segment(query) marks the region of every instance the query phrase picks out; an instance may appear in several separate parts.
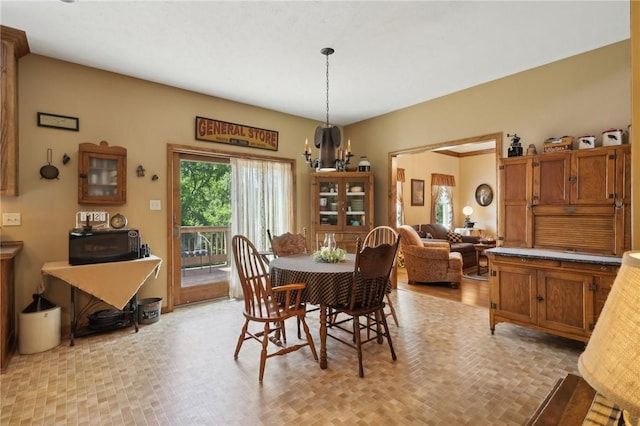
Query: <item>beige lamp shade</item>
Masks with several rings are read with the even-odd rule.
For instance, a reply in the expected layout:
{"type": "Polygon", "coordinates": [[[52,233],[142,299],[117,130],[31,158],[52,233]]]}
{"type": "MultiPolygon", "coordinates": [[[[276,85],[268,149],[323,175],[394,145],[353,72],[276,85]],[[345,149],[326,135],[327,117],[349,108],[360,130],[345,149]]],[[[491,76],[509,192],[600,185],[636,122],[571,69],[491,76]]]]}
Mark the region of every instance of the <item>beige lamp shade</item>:
{"type": "Polygon", "coordinates": [[[623,255],[622,264],[587,346],[578,361],[578,368],[584,379],[599,393],[636,418],[640,417],[640,252],[627,252],[623,255]]]}
{"type": "Polygon", "coordinates": [[[465,216],[471,216],[469,215],[473,214],[473,208],[470,206],[466,206],[464,207],[463,207],[462,211],[465,216]]]}

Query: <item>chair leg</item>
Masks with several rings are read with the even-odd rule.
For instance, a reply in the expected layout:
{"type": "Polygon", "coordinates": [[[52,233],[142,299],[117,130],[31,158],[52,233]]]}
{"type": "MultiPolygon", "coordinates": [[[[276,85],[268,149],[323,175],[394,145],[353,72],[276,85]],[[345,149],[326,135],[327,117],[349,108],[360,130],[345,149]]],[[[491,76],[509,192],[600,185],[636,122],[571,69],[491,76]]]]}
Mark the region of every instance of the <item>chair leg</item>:
{"type": "Polygon", "coordinates": [[[298,317],[298,321],[301,322],[306,336],[307,342],[308,342],[313,356],[316,361],[318,361],[318,357],[312,336],[311,336],[309,328],[304,317],[304,315],[302,315],[298,317]]]}
{"type": "Polygon", "coordinates": [[[390,309],[390,313],[392,316],[397,327],[398,325],[399,327],[399,322],[396,314],[394,306],[388,293],[386,295],[387,306],[388,305],[390,309]]]}
{"type": "Polygon", "coordinates": [[[353,319],[355,336],[357,352],[358,352],[359,372],[359,377],[364,377],[364,373],[362,357],[362,345],[361,338],[359,321],[359,317],[357,315],[353,317],[353,319]]]}
{"type": "Polygon", "coordinates": [[[236,349],[234,355],[234,359],[237,359],[242,345],[244,341],[244,338],[246,334],[248,327],[249,320],[247,319],[246,319],[241,331],[236,347],[236,349]]]}
{"type": "Polygon", "coordinates": [[[383,326],[391,352],[392,358],[394,361],[397,359],[396,354],[393,347],[392,341],[389,330],[387,320],[386,322],[386,317],[382,311],[381,309],[380,314],[383,326]]]}
{"type": "Polygon", "coordinates": [[[267,353],[267,348],[269,340],[269,336],[270,330],[268,322],[265,322],[263,339],[262,340],[262,347],[260,359],[259,380],[261,382],[263,381],[263,377],[266,363],[267,353]]]}

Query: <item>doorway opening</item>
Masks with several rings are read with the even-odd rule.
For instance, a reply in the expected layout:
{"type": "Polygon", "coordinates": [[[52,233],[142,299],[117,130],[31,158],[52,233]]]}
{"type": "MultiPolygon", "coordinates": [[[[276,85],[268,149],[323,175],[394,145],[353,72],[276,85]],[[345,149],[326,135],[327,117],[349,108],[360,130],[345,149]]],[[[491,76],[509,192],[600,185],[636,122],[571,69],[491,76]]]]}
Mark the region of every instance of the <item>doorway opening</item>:
{"type": "Polygon", "coordinates": [[[172,311],[175,306],[229,296],[236,293],[237,279],[232,263],[231,240],[232,233],[240,233],[252,239],[255,245],[262,247],[267,239],[266,229],[295,229],[295,217],[291,206],[295,206],[295,182],[293,175],[296,160],[246,153],[223,151],[201,147],[167,144],[167,311],[172,311]],[[274,169],[290,177],[286,185],[275,185],[274,169]],[[257,173],[263,178],[258,180],[251,170],[260,170],[256,164],[272,170],[272,174],[257,173]],[[270,209],[259,208],[267,201],[277,207],[270,209]],[[276,218],[283,219],[283,224],[276,225],[276,218]],[[266,216],[266,210],[274,214],[266,216]]]}
{"type": "Polygon", "coordinates": [[[228,252],[230,237],[231,215],[231,168],[228,159],[205,158],[195,159],[188,155],[183,155],[180,161],[180,244],[181,265],[179,300],[181,304],[224,296],[228,294],[230,273],[230,256],[228,252]]]}
{"type": "MultiPolygon", "coordinates": [[[[495,172],[495,177],[497,183],[497,170],[499,158],[502,158],[503,146],[503,138],[502,133],[494,133],[484,135],[430,145],[396,151],[388,153],[388,166],[389,174],[388,178],[389,186],[388,213],[388,224],[395,227],[403,217],[400,210],[401,197],[397,196],[402,194],[402,190],[399,186],[398,177],[398,159],[400,157],[431,152],[459,158],[489,154],[493,154],[493,161],[486,166],[495,172]]],[[[427,223],[431,214],[427,214],[426,217],[422,223],[427,223]]],[[[497,230],[497,219],[496,220],[493,228],[497,230]]],[[[497,210],[494,217],[497,217],[497,210]]]]}

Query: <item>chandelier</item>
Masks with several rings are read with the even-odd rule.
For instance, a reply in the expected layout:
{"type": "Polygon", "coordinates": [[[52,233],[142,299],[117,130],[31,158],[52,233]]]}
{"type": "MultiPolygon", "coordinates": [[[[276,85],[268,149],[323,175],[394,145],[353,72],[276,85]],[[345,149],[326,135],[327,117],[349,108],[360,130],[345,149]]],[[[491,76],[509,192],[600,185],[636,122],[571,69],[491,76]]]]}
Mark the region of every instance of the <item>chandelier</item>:
{"type": "Polygon", "coordinates": [[[311,152],[309,151],[308,140],[305,140],[305,150],[303,154],[309,166],[319,171],[333,171],[338,170],[343,171],[353,155],[351,152],[350,140],[346,151],[340,148],[341,142],[340,128],[330,125],[329,118],[329,56],[336,51],[332,48],[323,48],[320,52],[326,56],[326,127],[318,126],[315,131],[314,144],[319,150],[319,157],[316,159],[312,159],[311,152]]]}

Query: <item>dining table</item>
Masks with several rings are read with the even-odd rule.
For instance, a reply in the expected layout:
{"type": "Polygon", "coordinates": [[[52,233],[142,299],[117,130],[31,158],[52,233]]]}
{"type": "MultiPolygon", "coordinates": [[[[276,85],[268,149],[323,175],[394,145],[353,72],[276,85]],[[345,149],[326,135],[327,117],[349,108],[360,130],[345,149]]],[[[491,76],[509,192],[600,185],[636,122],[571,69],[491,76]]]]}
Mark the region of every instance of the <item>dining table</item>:
{"type": "Polygon", "coordinates": [[[307,287],[302,291],[301,301],[319,306],[320,336],[320,367],[325,370],[328,364],[326,347],[327,333],[327,306],[347,303],[353,281],[353,276],[355,264],[355,254],[346,254],[344,261],[333,263],[322,262],[316,261],[312,255],[299,255],[274,258],[269,264],[270,278],[273,287],[296,283],[305,283],[307,287]]]}

